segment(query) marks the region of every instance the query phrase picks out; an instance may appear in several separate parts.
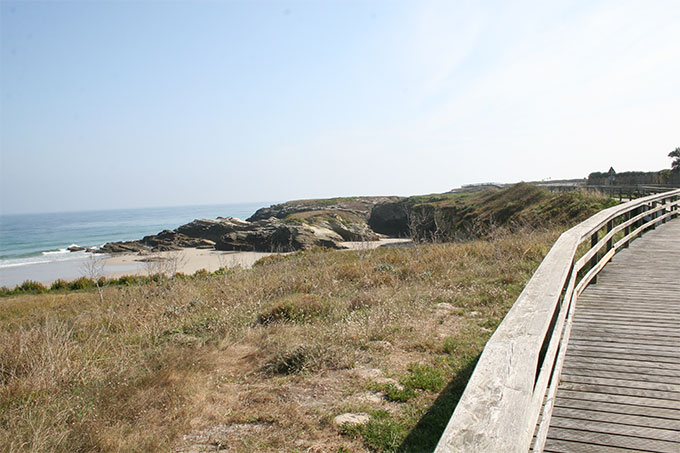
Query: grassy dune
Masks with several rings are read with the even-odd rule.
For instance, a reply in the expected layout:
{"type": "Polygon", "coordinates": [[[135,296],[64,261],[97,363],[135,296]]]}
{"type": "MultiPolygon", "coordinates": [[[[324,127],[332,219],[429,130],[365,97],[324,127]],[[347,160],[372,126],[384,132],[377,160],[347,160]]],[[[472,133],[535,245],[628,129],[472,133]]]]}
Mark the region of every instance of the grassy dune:
{"type": "Polygon", "coordinates": [[[479,352],[557,236],[557,230],[500,233],[490,240],[347,252],[318,250],[268,258],[251,270],[235,269],[223,274],[170,279],[136,286],[104,288],[103,304],[96,290],[7,297],[0,302],[0,444],[10,451],[141,451],[223,447],[235,451],[260,450],[313,451],[420,450],[430,448],[447,420],[479,352]],[[347,412],[369,413],[372,420],[361,428],[337,427],[330,423],[335,415],[347,412]]]}

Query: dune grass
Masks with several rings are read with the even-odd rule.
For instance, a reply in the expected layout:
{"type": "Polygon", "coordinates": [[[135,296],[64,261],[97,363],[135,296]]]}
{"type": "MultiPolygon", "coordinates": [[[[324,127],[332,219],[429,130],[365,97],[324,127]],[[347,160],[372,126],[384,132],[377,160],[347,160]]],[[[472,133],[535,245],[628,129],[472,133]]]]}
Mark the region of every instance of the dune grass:
{"type": "Polygon", "coordinates": [[[0,443],[5,451],[207,451],[220,448],[241,451],[430,451],[448,420],[483,347],[560,232],[552,229],[508,232],[500,230],[486,240],[340,252],[319,249],[264,259],[252,269],[233,269],[190,277],[150,280],[138,285],[104,287],[102,299],[94,289],[14,295],[0,299],[0,443]],[[344,412],[370,413],[370,421],[363,426],[334,426],[333,417],[344,412]]]}

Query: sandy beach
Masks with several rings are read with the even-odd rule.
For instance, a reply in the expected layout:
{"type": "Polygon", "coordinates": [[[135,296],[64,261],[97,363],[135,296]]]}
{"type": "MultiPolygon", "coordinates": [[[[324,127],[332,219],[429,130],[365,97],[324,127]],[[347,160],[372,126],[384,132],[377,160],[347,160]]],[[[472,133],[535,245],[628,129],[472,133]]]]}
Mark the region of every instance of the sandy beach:
{"type": "MultiPolygon", "coordinates": [[[[226,268],[237,267],[250,268],[258,259],[273,254],[269,252],[220,251],[208,249],[185,248],[179,251],[161,252],[147,255],[127,254],[108,256],[101,261],[104,268],[104,274],[108,277],[119,277],[126,274],[131,275],[146,275],[160,272],[169,273],[179,272],[190,274],[202,269],[212,272],[222,267],[226,268]]],[[[383,246],[394,246],[399,244],[403,245],[412,241],[405,239],[386,238],[377,241],[355,242],[345,242],[341,244],[350,250],[373,249],[383,246]]]]}
{"type": "MultiPolygon", "coordinates": [[[[48,286],[57,279],[73,280],[93,273],[88,268],[89,260],[96,259],[97,275],[109,278],[117,278],[124,275],[146,275],[161,272],[168,274],[179,272],[191,274],[202,268],[212,272],[222,267],[239,267],[250,268],[258,259],[273,254],[266,252],[246,252],[218,251],[211,249],[186,248],[178,251],[147,254],[122,254],[110,255],[82,254],[76,259],[5,268],[0,273],[0,286],[14,287],[27,280],[38,281],[48,286]]],[[[350,250],[372,249],[384,246],[392,246],[409,243],[408,239],[385,238],[377,241],[355,242],[345,242],[341,244],[350,250]]]]}

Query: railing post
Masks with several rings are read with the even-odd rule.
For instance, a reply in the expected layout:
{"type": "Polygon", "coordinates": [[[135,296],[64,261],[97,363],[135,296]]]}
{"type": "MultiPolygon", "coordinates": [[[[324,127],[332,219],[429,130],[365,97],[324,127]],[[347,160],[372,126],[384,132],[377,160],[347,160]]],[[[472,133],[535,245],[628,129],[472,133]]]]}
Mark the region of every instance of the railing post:
{"type": "MultiPolygon", "coordinates": [[[[646,210],[646,205],[643,205],[639,207],[639,214],[643,214],[643,215],[636,223],[635,227],[638,228],[644,223],[644,213],[646,210]]],[[[640,238],[642,235],[642,231],[640,231],[637,236],[637,238],[640,238]]]]}
{"type": "MultiPolygon", "coordinates": [[[[657,206],[657,202],[655,200],[654,202],[652,202],[651,207],[652,211],[657,206]]],[[[657,217],[657,212],[653,212],[652,215],[652,220],[655,220],[657,217]]],[[[652,222],[652,225],[650,229],[652,229],[652,230],[656,228],[656,221],[652,222]]]]}
{"type": "MultiPolygon", "coordinates": [[[[612,248],[613,242],[613,238],[609,238],[606,245],[606,252],[609,252],[612,248]]],[[[610,233],[613,228],[613,220],[609,220],[606,227],[607,229],[607,234],[610,233]]]]}
{"type": "MultiPolygon", "coordinates": [[[[628,211],[625,215],[625,220],[626,222],[636,215],[637,215],[638,209],[634,209],[633,211],[628,211]]],[[[624,236],[628,236],[630,233],[631,229],[631,225],[627,225],[629,226],[626,226],[624,232],[624,236]]],[[[629,246],[630,240],[629,238],[622,247],[626,248],[629,246]]]]}
{"type": "MultiPolygon", "coordinates": [[[[598,261],[598,253],[595,253],[591,259],[590,260],[590,267],[591,269],[595,267],[597,265],[598,261]]],[[[591,248],[592,248],[597,244],[598,240],[598,231],[595,231],[591,237],[591,248]]],[[[597,282],[597,276],[594,276],[591,281],[591,284],[596,284],[597,282]]]]}
{"type": "MultiPolygon", "coordinates": [[[[665,215],[667,211],[666,210],[665,206],[666,204],[666,200],[662,200],[661,202],[664,207],[660,213],[661,216],[665,215]]],[[[664,224],[667,222],[667,218],[664,217],[662,220],[663,225],[664,224]]]]}

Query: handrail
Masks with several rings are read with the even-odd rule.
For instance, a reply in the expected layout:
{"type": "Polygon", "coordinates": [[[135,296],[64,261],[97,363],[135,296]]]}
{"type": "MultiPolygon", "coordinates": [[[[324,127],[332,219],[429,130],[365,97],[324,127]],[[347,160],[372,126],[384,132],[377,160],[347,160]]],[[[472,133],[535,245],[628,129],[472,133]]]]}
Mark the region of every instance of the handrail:
{"type": "Polygon", "coordinates": [[[555,243],[485,347],[463,394],[436,448],[435,452],[527,452],[531,447],[532,439],[536,433],[534,451],[543,451],[561,368],[571,327],[571,321],[576,299],[589,283],[595,282],[598,273],[620,248],[625,247],[645,231],[680,215],[680,189],[641,198],[603,210],[562,234],[555,243]],[[590,249],[577,259],[578,247],[590,238],[590,249]],[[616,235],[622,232],[624,236],[615,241],[616,235]]]}

